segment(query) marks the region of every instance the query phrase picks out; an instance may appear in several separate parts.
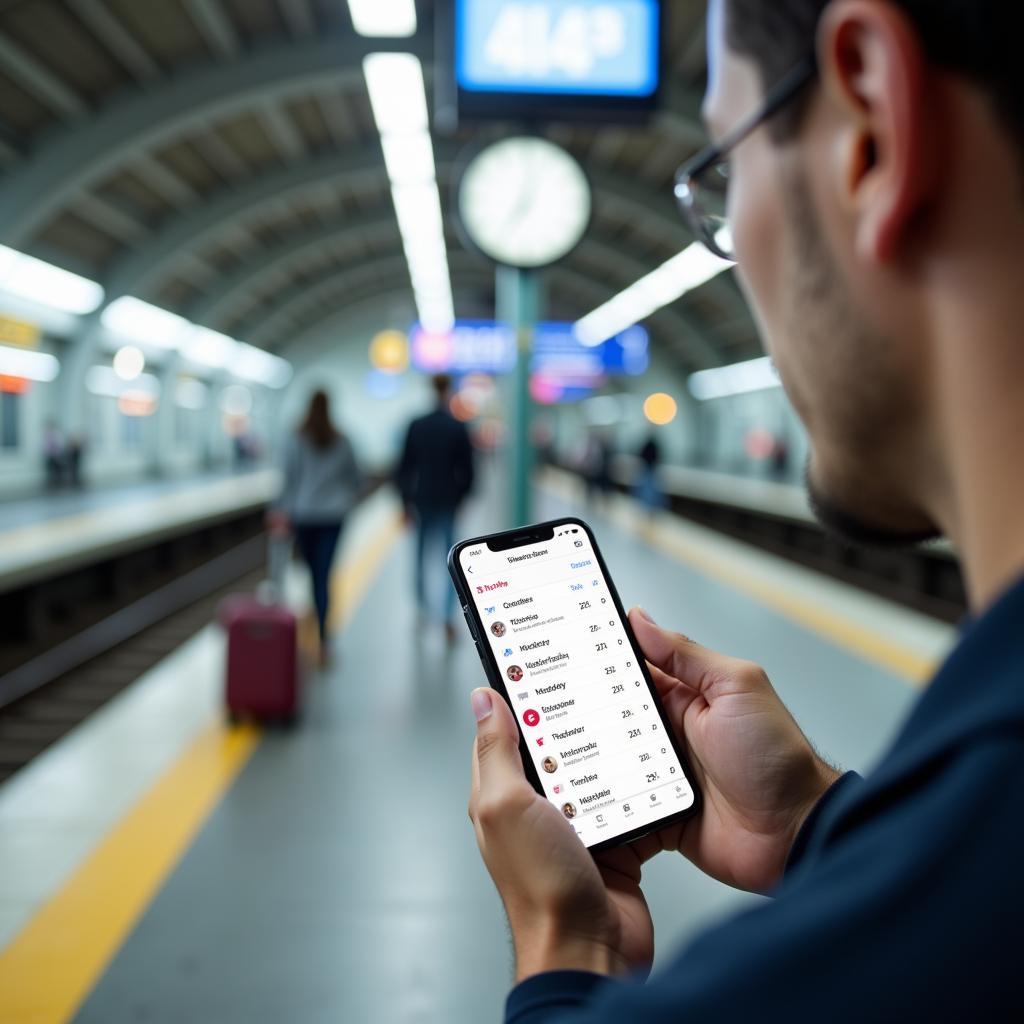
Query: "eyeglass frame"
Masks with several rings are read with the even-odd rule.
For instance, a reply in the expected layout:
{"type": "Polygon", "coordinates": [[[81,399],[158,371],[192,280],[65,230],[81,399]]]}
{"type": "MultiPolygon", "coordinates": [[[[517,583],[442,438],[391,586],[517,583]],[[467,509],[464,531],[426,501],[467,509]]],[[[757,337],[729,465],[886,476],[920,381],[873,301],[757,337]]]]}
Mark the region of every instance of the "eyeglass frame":
{"type": "Polygon", "coordinates": [[[684,220],[700,242],[715,255],[732,263],[738,262],[736,256],[725,252],[708,229],[696,204],[687,198],[693,196],[695,190],[690,186],[710,169],[724,162],[730,152],[789,103],[816,77],[818,70],[817,57],[812,54],[795,66],[768,92],[759,109],[745,119],[720,142],[706,147],[680,167],[675,176],[674,194],[684,220]]]}

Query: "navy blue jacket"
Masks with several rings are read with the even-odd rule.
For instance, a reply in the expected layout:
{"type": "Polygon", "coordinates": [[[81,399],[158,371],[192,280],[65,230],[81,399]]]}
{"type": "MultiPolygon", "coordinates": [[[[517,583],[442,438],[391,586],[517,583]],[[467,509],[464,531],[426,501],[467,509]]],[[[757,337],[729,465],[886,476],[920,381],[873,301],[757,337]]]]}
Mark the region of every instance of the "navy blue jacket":
{"type": "Polygon", "coordinates": [[[958,1022],[1024,1020],[1024,586],[1022,582],[980,619],[967,626],[960,643],[917,704],[888,754],[866,780],[849,772],[828,791],[801,830],[773,899],[702,935],[651,981],[611,980],[581,972],[554,972],[525,980],[508,997],[506,1024],[714,1024],[821,1021],[831,1024],[901,1021],[958,1022]]]}
{"type": "Polygon", "coordinates": [[[410,423],[396,475],[396,482],[404,504],[422,511],[454,510],[470,494],[474,479],[473,451],[467,427],[444,409],[438,409],[410,423]]]}

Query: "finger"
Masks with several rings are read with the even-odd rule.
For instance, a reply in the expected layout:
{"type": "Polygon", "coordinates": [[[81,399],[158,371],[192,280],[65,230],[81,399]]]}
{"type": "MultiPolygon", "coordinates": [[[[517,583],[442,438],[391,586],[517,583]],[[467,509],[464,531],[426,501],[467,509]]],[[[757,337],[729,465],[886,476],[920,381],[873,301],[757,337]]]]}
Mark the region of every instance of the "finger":
{"type": "Polygon", "coordinates": [[[698,691],[688,683],[666,673],[652,663],[647,662],[647,667],[659,695],[663,700],[667,700],[677,691],[684,692],[688,699],[698,695],[698,691]]]}
{"type": "Polygon", "coordinates": [[[681,634],[661,629],[641,609],[635,608],[630,613],[629,618],[638,642],[648,662],[668,675],[701,691],[705,682],[713,674],[713,670],[727,660],[724,656],[705,648],[681,634]]]}
{"type": "Polygon", "coordinates": [[[478,796],[485,795],[496,798],[502,793],[524,786],[529,788],[519,751],[518,729],[510,709],[497,692],[487,687],[474,690],[471,696],[473,710],[477,720],[477,735],[475,745],[475,789],[478,796]]]}

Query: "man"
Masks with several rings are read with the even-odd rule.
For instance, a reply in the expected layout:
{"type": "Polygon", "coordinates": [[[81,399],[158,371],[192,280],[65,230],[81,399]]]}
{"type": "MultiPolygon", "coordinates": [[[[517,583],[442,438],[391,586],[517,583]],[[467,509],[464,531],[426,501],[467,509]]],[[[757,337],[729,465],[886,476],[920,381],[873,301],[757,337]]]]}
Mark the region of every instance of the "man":
{"type": "Polygon", "coordinates": [[[713,245],[738,258],[740,278],[782,380],[811,437],[809,485],[822,520],[854,539],[893,544],[946,533],[961,552],[973,615],[957,648],[918,703],[892,748],[870,777],[841,776],[816,755],[759,669],[705,649],[634,610],[630,617],[673,722],[689,748],[705,803],[700,817],[607,855],[588,856],[557,809],[535,794],[522,775],[512,714],[488,689],[472,694],[478,725],[470,809],[483,857],[504,900],[514,940],[518,985],[508,1000],[508,1020],[520,1024],[548,1022],[947,1021],[1023,1019],[1018,959],[1024,892],[1018,871],[1024,852],[1024,488],[1018,446],[1024,431],[1021,253],[1024,246],[1024,63],[1018,59],[1019,5],[989,0],[712,0],[709,25],[710,78],[704,113],[718,150],[681,173],[678,193],[692,225],[713,245]],[[662,850],[677,850],[713,877],[775,898],[701,936],[657,977],[643,985],[653,955],[653,927],[639,886],[642,863],[662,850]],[[728,159],[728,228],[701,208],[707,176],[728,159]]]}
{"type": "Polygon", "coordinates": [[[448,406],[451,395],[451,378],[439,374],[431,382],[437,404],[432,412],[413,421],[409,426],[397,472],[396,479],[408,519],[416,522],[418,529],[415,586],[421,617],[429,615],[427,564],[429,558],[438,567],[446,595],[443,610],[446,635],[450,644],[456,635],[453,619],[455,592],[446,578],[443,559],[454,542],[454,523],[457,510],[472,489],[474,476],[473,453],[467,427],[450,413],[448,406]]]}

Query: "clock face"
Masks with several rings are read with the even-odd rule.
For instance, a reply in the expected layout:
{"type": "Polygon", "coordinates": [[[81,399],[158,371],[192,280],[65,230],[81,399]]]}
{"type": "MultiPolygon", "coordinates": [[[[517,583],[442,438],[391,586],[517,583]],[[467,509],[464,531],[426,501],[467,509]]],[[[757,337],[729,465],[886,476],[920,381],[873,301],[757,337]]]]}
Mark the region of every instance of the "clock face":
{"type": "Polygon", "coordinates": [[[578,163],[561,148],[543,139],[523,137],[504,140],[489,147],[473,159],[464,173],[459,186],[458,203],[462,222],[473,243],[491,258],[500,263],[521,268],[541,267],[554,262],[568,254],[581,240],[589,224],[591,213],[591,194],[588,181],[578,163]]]}

